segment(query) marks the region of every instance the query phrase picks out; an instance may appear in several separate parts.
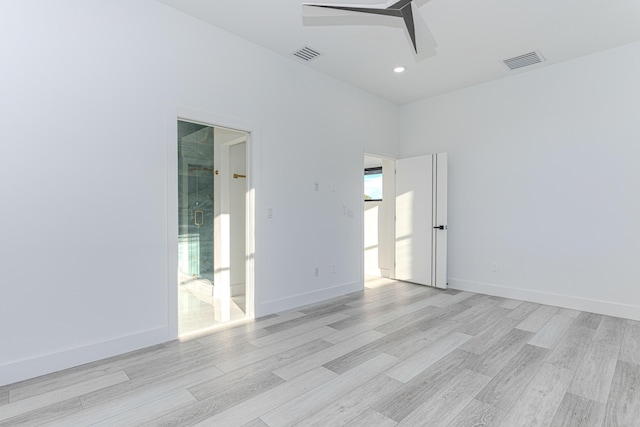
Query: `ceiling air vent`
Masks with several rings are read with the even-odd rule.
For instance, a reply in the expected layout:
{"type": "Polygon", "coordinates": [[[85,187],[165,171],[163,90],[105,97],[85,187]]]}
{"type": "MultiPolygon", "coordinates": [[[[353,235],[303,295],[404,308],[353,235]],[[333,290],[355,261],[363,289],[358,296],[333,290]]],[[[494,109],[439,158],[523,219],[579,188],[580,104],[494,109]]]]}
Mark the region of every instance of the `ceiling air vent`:
{"type": "Polygon", "coordinates": [[[545,60],[539,52],[532,52],[512,58],[504,60],[504,64],[511,70],[513,70],[521,68],[535,64],[543,62],[545,60]]]}
{"type": "Polygon", "coordinates": [[[316,58],[321,55],[319,52],[307,46],[305,46],[297,51],[292,53],[292,55],[306,62],[308,62],[316,58]]]}

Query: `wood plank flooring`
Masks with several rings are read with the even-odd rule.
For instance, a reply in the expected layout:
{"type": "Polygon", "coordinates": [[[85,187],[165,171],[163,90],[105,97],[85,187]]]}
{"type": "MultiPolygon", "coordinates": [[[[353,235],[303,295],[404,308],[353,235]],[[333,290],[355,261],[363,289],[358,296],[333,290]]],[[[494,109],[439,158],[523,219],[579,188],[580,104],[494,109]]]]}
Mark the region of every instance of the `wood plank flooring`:
{"type": "Polygon", "coordinates": [[[365,291],[238,325],[180,342],[175,341],[0,388],[0,426],[270,426],[461,426],[625,426],[640,427],[640,322],[454,290],[443,291],[400,282],[388,281],[368,285],[365,291]]]}

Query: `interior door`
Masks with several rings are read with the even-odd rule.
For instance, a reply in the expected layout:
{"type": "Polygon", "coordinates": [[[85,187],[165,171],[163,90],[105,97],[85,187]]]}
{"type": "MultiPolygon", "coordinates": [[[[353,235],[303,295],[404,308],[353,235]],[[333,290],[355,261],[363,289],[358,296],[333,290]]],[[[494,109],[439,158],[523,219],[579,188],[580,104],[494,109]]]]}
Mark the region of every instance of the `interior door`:
{"type": "Polygon", "coordinates": [[[435,182],[433,184],[434,193],[433,198],[434,217],[433,226],[433,262],[434,270],[432,275],[433,279],[433,286],[443,289],[447,288],[447,204],[447,153],[440,153],[432,155],[435,159],[433,163],[435,168],[434,175],[435,182]]]}
{"type": "Polygon", "coordinates": [[[447,164],[447,153],[440,153],[431,155],[396,160],[396,219],[395,223],[396,257],[396,279],[446,289],[446,256],[447,224],[446,220],[447,164]]]}

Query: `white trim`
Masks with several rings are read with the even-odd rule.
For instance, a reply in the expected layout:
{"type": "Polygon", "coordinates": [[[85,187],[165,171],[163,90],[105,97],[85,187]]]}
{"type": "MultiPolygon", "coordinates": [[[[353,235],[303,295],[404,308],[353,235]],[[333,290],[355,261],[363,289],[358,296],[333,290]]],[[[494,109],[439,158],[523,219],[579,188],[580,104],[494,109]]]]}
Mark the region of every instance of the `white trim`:
{"type": "Polygon", "coordinates": [[[164,327],[117,338],[72,348],[27,359],[0,365],[0,386],[36,377],[69,368],[148,347],[168,341],[168,328],[164,327]]]}
{"type": "Polygon", "coordinates": [[[503,286],[494,284],[453,278],[449,278],[448,281],[450,289],[460,290],[507,298],[527,301],[577,310],[635,320],[640,320],[640,307],[630,305],[571,296],[503,286]]]}
{"type": "Polygon", "coordinates": [[[247,121],[233,117],[215,114],[207,111],[192,108],[184,106],[176,106],[176,120],[183,119],[192,122],[197,122],[206,125],[231,129],[250,133],[255,131],[256,126],[253,124],[247,121]]]}
{"type": "Polygon", "coordinates": [[[179,333],[178,316],[178,292],[177,285],[173,286],[178,276],[178,252],[176,248],[178,247],[178,236],[176,230],[178,230],[178,181],[176,178],[178,174],[177,135],[177,114],[175,108],[171,107],[166,110],[165,140],[166,138],[166,169],[167,209],[165,214],[167,230],[166,266],[167,272],[166,282],[167,290],[167,315],[168,335],[170,339],[176,339],[179,333]]]}
{"type": "Polygon", "coordinates": [[[292,309],[319,302],[351,293],[363,290],[363,282],[355,281],[305,293],[290,296],[283,298],[266,301],[260,305],[260,313],[278,313],[292,309]]]}

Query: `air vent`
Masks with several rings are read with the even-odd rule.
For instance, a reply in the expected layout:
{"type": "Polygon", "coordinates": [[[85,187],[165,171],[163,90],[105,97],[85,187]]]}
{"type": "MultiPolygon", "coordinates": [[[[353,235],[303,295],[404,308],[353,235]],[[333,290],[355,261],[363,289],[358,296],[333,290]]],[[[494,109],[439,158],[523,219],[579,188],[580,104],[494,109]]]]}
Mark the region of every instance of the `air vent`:
{"type": "Polygon", "coordinates": [[[513,70],[521,68],[535,64],[543,62],[545,60],[539,52],[532,52],[512,58],[504,60],[504,64],[511,70],[513,70]]]}
{"type": "Polygon", "coordinates": [[[292,53],[292,55],[306,62],[308,62],[316,58],[321,55],[319,52],[307,46],[305,46],[297,51],[292,53]]]}

